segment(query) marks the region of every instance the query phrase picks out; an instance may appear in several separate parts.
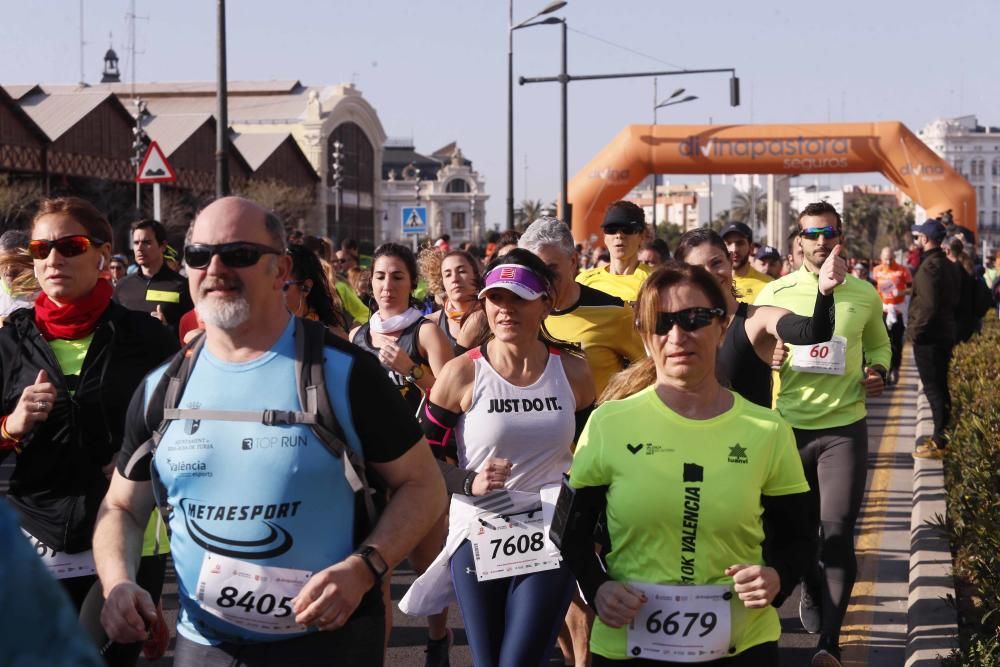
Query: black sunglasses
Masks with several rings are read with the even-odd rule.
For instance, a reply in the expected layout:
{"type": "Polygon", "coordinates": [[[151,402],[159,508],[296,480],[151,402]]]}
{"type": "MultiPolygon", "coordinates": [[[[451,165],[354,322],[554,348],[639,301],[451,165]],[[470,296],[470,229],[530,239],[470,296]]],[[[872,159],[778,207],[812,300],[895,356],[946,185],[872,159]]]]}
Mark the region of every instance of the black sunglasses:
{"type": "Polygon", "coordinates": [[[829,226],[824,227],[813,227],[802,229],[801,228],[798,235],[809,240],[816,240],[821,235],[828,239],[839,237],[840,233],[835,227],[829,226]]]}
{"type": "Polygon", "coordinates": [[[603,229],[604,233],[608,235],[614,235],[620,233],[628,235],[632,235],[640,233],[643,228],[637,225],[621,224],[610,224],[604,226],[603,229]]]}
{"type": "Polygon", "coordinates": [[[185,262],[190,269],[203,269],[207,267],[214,255],[218,255],[225,266],[232,268],[245,268],[255,265],[264,254],[272,254],[281,255],[282,251],[265,245],[249,242],[234,242],[223,244],[214,245],[206,244],[196,244],[186,245],[184,249],[185,262]]]}
{"type": "Polygon", "coordinates": [[[105,243],[98,239],[84,235],[68,235],[52,241],[43,239],[34,239],[29,241],[28,250],[33,259],[40,260],[46,259],[53,248],[59,252],[62,257],[75,257],[83,254],[92,247],[99,247],[105,243]]]}
{"type": "Polygon", "coordinates": [[[687,332],[693,332],[711,324],[714,319],[720,319],[725,315],[725,311],[719,308],[693,307],[674,312],[658,312],[656,322],[655,333],[662,336],[667,335],[676,323],[681,329],[687,332]]]}

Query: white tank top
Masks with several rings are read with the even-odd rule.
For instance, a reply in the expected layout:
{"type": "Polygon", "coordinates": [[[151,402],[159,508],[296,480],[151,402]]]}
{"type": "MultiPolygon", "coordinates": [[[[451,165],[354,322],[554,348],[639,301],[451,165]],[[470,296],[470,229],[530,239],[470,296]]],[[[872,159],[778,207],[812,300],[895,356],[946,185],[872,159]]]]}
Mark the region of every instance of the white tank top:
{"type": "Polygon", "coordinates": [[[467,352],[476,365],[472,404],[458,421],[457,436],[459,464],[462,468],[479,471],[488,457],[508,458],[512,464],[511,476],[505,485],[507,489],[534,493],[547,485],[560,483],[562,474],[569,470],[572,459],[572,443],[575,430],[575,398],[562,364],[559,349],[550,348],[546,366],[541,376],[531,386],[519,387],[502,378],[477,349],[467,352]]]}

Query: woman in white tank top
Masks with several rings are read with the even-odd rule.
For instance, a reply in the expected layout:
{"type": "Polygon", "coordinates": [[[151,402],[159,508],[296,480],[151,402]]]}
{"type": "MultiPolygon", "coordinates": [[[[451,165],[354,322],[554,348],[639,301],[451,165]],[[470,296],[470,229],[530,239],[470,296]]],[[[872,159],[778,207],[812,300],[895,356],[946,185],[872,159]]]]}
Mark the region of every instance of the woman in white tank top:
{"type": "Polygon", "coordinates": [[[495,261],[486,272],[482,297],[493,339],[444,365],[422,416],[425,433],[439,457],[459,464],[442,466],[452,497],[448,545],[423,578],[417,581],[400,606],[407,613],[418,614],[425,604],[434,606],[450,598],[439,590],[450,582],[441,578],[441,566],[447,567],[464,619],[475,666],[545,665],[576,584],[572,575],[555,557],[543,530],[540,491],[559,485],[572,460],[572,446],[590,411],[595,397],[593,381],[584,359],[540,340],[541,323],[551,310],[553,274],[537,256],[520,248],[495,261]]]}

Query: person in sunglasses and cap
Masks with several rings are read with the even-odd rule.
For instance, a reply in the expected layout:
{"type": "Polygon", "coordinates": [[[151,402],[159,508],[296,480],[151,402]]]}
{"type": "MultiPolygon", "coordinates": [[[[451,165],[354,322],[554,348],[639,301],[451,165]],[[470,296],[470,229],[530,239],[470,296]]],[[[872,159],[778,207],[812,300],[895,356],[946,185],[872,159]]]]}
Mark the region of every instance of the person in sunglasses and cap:
{"type": "Polygon", "coordinates": [[[340,437],[385,483],[392,495],[373,530],[369,534],[364,510],[356,512],[354,488],[345,475],[347,456],[335,456],[305,422],[271,418],[304,409],[298,395],[296,336],[306,337],[306,324],[288,313],[282,287],[292,276],[292,259],[286,253],[283,223],[253,201],[226,196],[203,209],[190,228],[184,255],[198,314],[205,323],[204,346],[193,363],[177,405],[203,411],[200,419],[177,419],[166,426],[153,455],[144,445],[153,435],[145,412],[166,366],[150,374],[128,407],[126,440],[94,532],[96,560],[106,601],[101,621],[110,638],[125,642],[143,639],[154,608],[136,582],[134,564],[143,518],[154,508],[153,479],[162,501],[170,504],[171,550],[178,583],[180,609],[174,665],[185,667],[231,663],[234,655],[247,664],[266,666],[329,664],[365,666],[382,664],[384,624],[380,579],[422,539],[446,505],[446,494],[439,470],[409,409],[373,356],[331,334],[323,339],[323,378],[340,437]],[[248,411],[268,414],[252,421],[237,420],[248,411]]]}
{"type": "Polygon", "coordinates": [[[647,232],[643,210],[634,203],[622,200],[614,202],[609,206],[601,226],[604,233],[604,243],[610,255],[610,265],[600,266],[581,272],[577,277],[577,281],[584,285],[600,290],[617,297],[626,302],[634,302],[637,298],[640,287],[652,269],[639,261],[639,252],[647,232]]]}
{"type": "Polygon", "coordinates": [[[568,484],[559,500],[574,496],[566,511],[568,529],[561,536],[560,547],[565,561],[573,570],[585,598],[597,613],[591,643],[594,667],[633,663],[641,665],[688,662],[697,655],[699,664],[755,667],[777,665],[780,624],[776,608],[797,583],[810,541],[804,507],[808,489],[790,426],[777,414],[720,385],[716,377],[716,357],[727,328],[727,300],[716,278],[703,268],[671,260],[652,272],[641,289],[636,309],[637,327],[657,370],[654,384],[625,399],[606,401],[595,410],[578,440],[568,484]],[[593,525],[600,514],[606,515],[607,545],[600,556],[595,554],[593,525]],[[774,548],[763,553],[763,511],[774,518],[775,530],[768,536],[774,548]]]}
{"type": "MultiPolygon", "coordinates": [[[[781,385],[775,408],[792,425],[804,469],[812,490],[809,504],[812,533],[820,542],[804,579],[799,609],[802,625],[809,633],[820,633],[818,649],[812,660],[813,667],[840,667],[840,632],[858,570],[854,546],[855,527],[864,494],[869,452],[866,399],[882,393],[891,361],[891,344],[882,317],[882,301],[873,285],[850,274],[833,291],[835,314],[834,336],[827,342],[814,345],[795,345],[780,369],[781,385]]],[[[821,268],[831,255],[838,254],[842,236],[842,220],[836,209],[826,201],[806,205],[798,219],[799,237],[803,252],[802,268],[764,286],[754,303],[759,306],[777,305],[803,316],[813,311],[821,268]]]]}
{"type": "Polygon", "coordinates": [[[177,261],[177,252],[166,243],[166,230],[160,222],[150,219],[144,219],[131,224],[131,240],[136,263],[139,267],[136,272],[121,279],[115,284],[114,299],[128,309],[145,312],[160,320],[177,336],[179,319],[193,308],[187,280],[168,265],[169,260],[177,261]]]}
{"type": "MultiPolygon", "coordinates": [[[[7,501],[19,513],[22,530],[51,573],[60,583],[78,611],[97,580],[91,539],[99,503],[105,494],[115,458],[124,438],[125,414],[130,398],[144,376],[179,349],[177,341],[164,327],[144,313],[133,312],[112,301],[112,286],[102,275],[109,263],[112,229],[105,216],[85,200],[69,197],[43,201],[32,222],[28,250],[41,291],[31,307],[13,312],[0,331],[0,459],[14,460],[7,501]]],[[[140,646],[108,647],[108,660],[136,658],[140,646]]],[[[160,587],[151,585],[148,594],[157,599],[160,587]]]]}

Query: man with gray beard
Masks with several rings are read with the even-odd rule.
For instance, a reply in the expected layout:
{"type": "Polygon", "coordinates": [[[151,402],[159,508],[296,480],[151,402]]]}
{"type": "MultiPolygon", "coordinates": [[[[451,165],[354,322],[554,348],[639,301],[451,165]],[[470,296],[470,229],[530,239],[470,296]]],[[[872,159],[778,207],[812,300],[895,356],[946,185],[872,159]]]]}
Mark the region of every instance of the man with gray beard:
{"type": "Polygon", "coordinates": [[[163,504],[168,506],[180,603],[174,664],[180,667],[228,665],[238,653],[241,661],[263,666],[329,664],[368,666],[383,663],[382,577],[410,552],[444,511],[447,498],[441,474],[412,414],[373,356],[329,334],[322,345],[323,382],[336,420],[329,428],[388,486],[391,499],[370,534],[358,509],[346,457],[335,457],[303,419],[276,419],[279,415],[318,416],[299,400],[296,339],[307,331],[285,308],[282,289],[292,278],[281,221],[251,201],[230,197],[215,201],[198,215],[189,232],[185,253],[190,289],[205,327],[204,346],[190,364],[190,373],[175,403],[183,414],[167,424],[154,450],[149,448],[155,426],[147,424],[149,403],[166,369],[154,371],[137,391],[127,417],[125,440],[111,487],[100,510],[94,537],[95,558],[106,601],[101,621],[109,637],[120,642],[140,641],[156,613],[147,594],[134,581],[143,528],[154,505],[153,481],[163,504]],[[235,417],[249,412],[265,415],[259,422],[235,417]]]}

